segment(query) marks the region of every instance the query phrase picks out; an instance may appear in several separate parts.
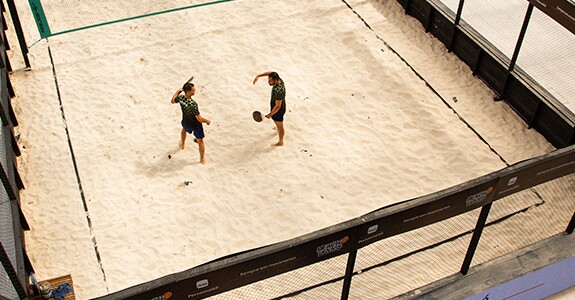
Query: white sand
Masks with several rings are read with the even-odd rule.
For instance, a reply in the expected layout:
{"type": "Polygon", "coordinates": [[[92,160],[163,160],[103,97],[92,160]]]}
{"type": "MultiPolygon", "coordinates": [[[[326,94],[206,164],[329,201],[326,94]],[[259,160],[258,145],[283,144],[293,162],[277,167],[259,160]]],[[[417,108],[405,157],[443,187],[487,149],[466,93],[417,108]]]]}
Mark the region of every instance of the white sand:
{"type": "MultiPolygon", "coordinates": [[[[26,235],[27,251],[40,279],[71,273],[79,299],[99,296],[192,267],[229,254],[296,237],[350,219],[395,202],[431,193],[505,167],[503,163],[377,36],[401,54],[509,164],[549,152],[554,148],[534,130],[528,130],[525,123],[503,102],[493,102],[493,93],[461,62],[403,12],[396,1],[348,1],[377,32],[371,32],[341,0],[315,0],[302,5],[300,1],[240,1],[198,8],[52,37],[31,47],[32,70],[15,72],[11,77],[18,96],[12,100],[21,126],[16,128],[23,153],[18,164],[26,189],[21,192],[24,212],[32,229],[26,235]],[[169,103],[173,92],[192,74],[199,91],[196,96],[202,114],[213,122],[205,127],[207,165],[199,165],[197,147],[189,137],[186,149],[178,152],[181,108],[169,103]],[[287,90],[286,145],[278,149],[269,146],[278,139],[270,121],[255,123],[251,118],[252,110],[268,110],[270,88],[263,77],[255,86],[251,85],[255,74],[275,69],[285,81],[287,90]],[[90,232],[69,150],[65,124],[70,135],[92,227],[90,232]],[[62,117],[48,53],[48,45],[53,55],[66,123],[62,117]],[[101,259],[101,267],[96,258],[92,237],[96,240],[101,259]]],[[[19,7],[30,44],[38,36],[25,3],[19,7]]]]}

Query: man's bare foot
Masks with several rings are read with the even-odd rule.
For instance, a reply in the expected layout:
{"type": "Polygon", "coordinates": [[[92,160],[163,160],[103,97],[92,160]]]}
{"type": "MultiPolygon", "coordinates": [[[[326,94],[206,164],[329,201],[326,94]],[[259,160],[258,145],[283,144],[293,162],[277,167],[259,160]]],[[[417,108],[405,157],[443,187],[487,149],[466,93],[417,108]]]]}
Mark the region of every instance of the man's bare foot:
{"type": "Polygon", "coordinates": [[[179,148],[183,150],[185,147],[185,145],[183,141],[180,141],[179,144],[179,148]]]}
{"type": "Polygon", "coordinates": [[[205,165],[206,163],[206,162],[205,158],[201,158],[203,159],[200,159],[200,163],[205,165]]]}
{"type": "Polygon", "coordinates": [[[283,142],[278,142],[276,143],[271,145],[272,147],[279,146],[283,146],[284,145],[283,142]]]}

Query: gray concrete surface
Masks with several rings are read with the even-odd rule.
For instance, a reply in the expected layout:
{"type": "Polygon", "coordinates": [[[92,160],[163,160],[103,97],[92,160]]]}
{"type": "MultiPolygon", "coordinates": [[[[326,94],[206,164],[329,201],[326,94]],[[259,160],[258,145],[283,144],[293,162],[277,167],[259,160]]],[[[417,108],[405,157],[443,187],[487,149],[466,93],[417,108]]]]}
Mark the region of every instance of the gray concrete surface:
{"type": "Polygon", "coordinates": [[[488,262],[471,268],[467,275],[456,274],[436,282],[399,296],[394,300],[417,299],[464,299],[475,295],[490,288],[500,285],[545,267],[575,256],[575,234],[568,234],[564,233],[539,242],[530,246],[488,262]]]}

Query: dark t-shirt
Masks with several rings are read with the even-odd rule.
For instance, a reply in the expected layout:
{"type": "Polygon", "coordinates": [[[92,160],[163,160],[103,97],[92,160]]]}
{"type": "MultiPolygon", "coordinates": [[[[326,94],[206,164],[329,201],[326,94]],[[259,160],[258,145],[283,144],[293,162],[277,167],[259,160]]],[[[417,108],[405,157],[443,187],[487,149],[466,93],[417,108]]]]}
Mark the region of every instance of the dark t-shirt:
{"type": "Polygon", "coordinates": [[[280,110],[275,114],[284,114],[286,110],[286,103],[285,99],[286,95],[286,91],[284,83],[282,79],[280,79],[280,83],[275,86],[273,86],[271,93],[270,107],[270,111],[274,107],[277,100],[281,100],[282,104],[280,110]]]}
{"type": "Polygon", "coordinates": [[[195,116],[200,114],[199,110],[198,105],[192,98],[186,98],[181,94],[176,97],[174,101],[177,103],[179,103],[182,111],[182,123],[189,127],[195,128],[203,126],[200,123],[195,116]]]}

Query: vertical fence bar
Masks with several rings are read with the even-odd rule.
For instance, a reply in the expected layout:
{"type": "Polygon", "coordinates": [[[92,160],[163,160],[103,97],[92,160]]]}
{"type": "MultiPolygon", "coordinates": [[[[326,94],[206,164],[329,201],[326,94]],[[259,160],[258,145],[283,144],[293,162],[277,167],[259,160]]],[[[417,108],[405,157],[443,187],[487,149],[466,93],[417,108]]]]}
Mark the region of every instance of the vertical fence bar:
{"type": "Polygon", "coordinates": [[[505,96],[508,85],[509,77],[512,71],[514,70],[517,59],[523,42],[532,13],[534,8],[533,4],[529,3],[527,11],[524,20],[518,40],[512,57],[510,63],[508,70],[506,74],[502,89],[499,94],[494,100],[498,101],[502,100],[505,96]]]}
{"type": "Polygon", "coordinates": [[[573,214],[571,219],[567,227],[566,231],[568,234],[572,234],[575,228],[575,211],[574,214],[573,214]]]}
{"type": "Polygon", "coordinates": [[[342,294],[341,299],[343,300],[347,300],[349,297],[349,295],[351,283],[354,268],[357,255],[357,249],[354,249],[349,253],[348,258],[345,277],[344,276],[344,281],[342,290],[342,294]]]}
{"type": "Polygon", "coordinates": [[[460,0],[458,7],[458,8],[454,22],[454,25],[453,29],[448,47],[448,52],[450,52],[452,51],[453,43],[461,18],[463,8],[464,4],[464,0],[460,0]]]}
{"type": "Polygon", "coordinates": [[[22,54],[26,67],[30,69],[30,62],[28,58],[28,49],[24,34],[23,33],[22,27],[19,19],[17,10],[13,0],[6,0],[9,8],[10,14],[12,18],[14,26],[14,29],[17,35],[22,54]]]}
{"type": "Polygon", "coordinates": [[[470,244],[460,271],[461,274],[466,275],[468,271],[470,266],[480,238],[488,216],[492,203],[490,203],[482,207],[476,226],[474,230],[472,238],[470,244]]]}

